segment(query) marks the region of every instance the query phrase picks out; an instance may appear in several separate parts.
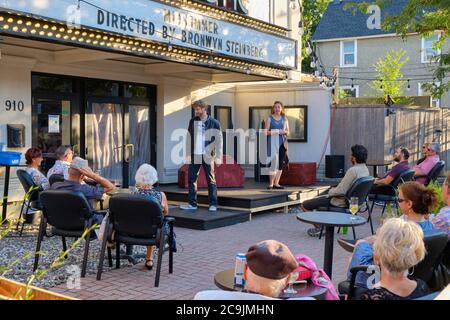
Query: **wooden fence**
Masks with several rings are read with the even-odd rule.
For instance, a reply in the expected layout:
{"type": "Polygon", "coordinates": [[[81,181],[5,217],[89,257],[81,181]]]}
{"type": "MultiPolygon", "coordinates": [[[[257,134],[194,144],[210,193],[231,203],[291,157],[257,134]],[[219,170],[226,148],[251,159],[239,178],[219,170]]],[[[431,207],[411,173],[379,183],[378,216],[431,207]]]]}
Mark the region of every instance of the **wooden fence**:
{"type": "Polygon", "coordinates": [[[333,125],[331,139],[331,155],[345,155],[346,169],[350,166],[350,149],[353,144],[361,144],[366,146],[369,152],[369,161],[392,160],[392,155],[395,149],[400,146],[407,147],[411,152],[410,162],[414,162],[421,157],[421,147],[424,142],[440,142],[442,151],[440,156],[446,163],[446,170],[450,170],[450,136],[449,132],[450,122],[450,109],[410,107],[400,107],[394,106],[389,110],[383,105],[337,105],[332,107],[332,113],[333,125]]]}

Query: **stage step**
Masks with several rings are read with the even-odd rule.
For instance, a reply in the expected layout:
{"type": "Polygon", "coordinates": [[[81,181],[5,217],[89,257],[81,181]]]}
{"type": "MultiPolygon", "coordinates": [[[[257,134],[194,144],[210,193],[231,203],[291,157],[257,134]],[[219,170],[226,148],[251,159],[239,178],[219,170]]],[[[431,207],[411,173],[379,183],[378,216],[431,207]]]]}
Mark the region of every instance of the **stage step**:
{"type": "Polygon", "coordinates": [[[200,207],[195,211],[188,211],[179,209],[177,206],[170,206],[169,211],[171,216],[176,217],[175,227],[185,228],[199,230],[208,230],[232,225],[249,221],[250,219],[250,213],[246,212],[233,211],[220,209],[216,212],[209,212],[207,208],[200,207]]]}
{"type": "MultiPolygon", "coordinates": [[[[294,206],[299,205],[304,201],[327,193],[329,186],[325,183],[319,183],[313,186],[295,187],[290,186],[283,190],[266,190],[266,183],[257,183],[247,180],[244,188],[220,188],[218,191],[218,208],[226,212],[242,212],[250,215],[254,213],[282,209],[287,213],[289,206],[294,206]]],[[[177,185],[161,185],[158,189],[165,192],[169,203],[172,205],[186,204],[188,200],[188,189],[179,188],[177,185]]],[[[207,207],[209,203],[208,194],[207,190],[201,189],[198,193],[198,203],[200,207],[207,207]]]]}

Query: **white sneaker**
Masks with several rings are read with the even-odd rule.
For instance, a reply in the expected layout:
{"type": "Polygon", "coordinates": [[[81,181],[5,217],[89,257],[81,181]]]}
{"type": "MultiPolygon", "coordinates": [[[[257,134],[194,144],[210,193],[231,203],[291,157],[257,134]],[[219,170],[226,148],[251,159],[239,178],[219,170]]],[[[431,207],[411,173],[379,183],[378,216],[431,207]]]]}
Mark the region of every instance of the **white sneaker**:
{"type": "Polygon", "coordinates": [[[217,212],[217,207],[212,205],[212,206],[209,207],[209,211],[212,212],[217,212]]]}
{"type": "Polygon", "coordinates": [[[193,206],[189,204],[190,205],[180,205],[180,209],[183,210],[197,210],[198,208],[197,206],[193,206]]]}

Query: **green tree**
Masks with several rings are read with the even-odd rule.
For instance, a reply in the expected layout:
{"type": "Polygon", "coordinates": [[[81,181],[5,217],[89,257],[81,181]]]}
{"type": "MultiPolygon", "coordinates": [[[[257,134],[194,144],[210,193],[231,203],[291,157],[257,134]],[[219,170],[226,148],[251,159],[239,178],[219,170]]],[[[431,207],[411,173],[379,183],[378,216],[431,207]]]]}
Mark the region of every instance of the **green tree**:
{"type": "Polygon", "coordinates": [[[328,6],[333,0],[303,0],[303,13],[304,33],[302,39],[302,71],[306,73],[312,73],[315,69],[310,66],[312,59],[312,55],[308,54],[306,50],[306,46],[307,42],[311,42],[314,33],[320,21],[328,6]]]}
{"type": "MultiPolygon", "coordinates": [[[[444,51],[443,47],[449,37],[450,27],[450,0],[409,0],[400,13],[396,15],[387,15],[383,18],[382,25],[382,29],[386,31],[394,31],[405,39],[409,33],[418,33],[426,38],[431,35],[438,29],[441,35],[440,40],[435,42],[435,49],[441,49],[441,54],[435,58],[436,66],[434,72],[434,76],[440,85],[434,84],[424,85],[425,89],[431,92],[432,95],[438,98],[450,90],[450,82],[447,77],[450,73],[450,50],[444,51]]],[[[369,5],[376,4],[382,9],[391,4],[396,0],[375,0],[375,1],[360,3],[349,3],[345,8],[353,8],[366,13],[369,5]]]]}
{"type": "Polygon", "coordinates": [[[374,65],[377,75],[378,80],[372,81],[369,86],[376,92],[376,96],[380,96],[384,97],[388,95],[394,100],[403,95],[403,87],[407,81],[401,72],[402,67],[409,61],[409,57],[405,57],[406,51],[402,49],[396,50],[398,51],[391,50],[387,52],[385,57],[380,58],[374,65]]]}

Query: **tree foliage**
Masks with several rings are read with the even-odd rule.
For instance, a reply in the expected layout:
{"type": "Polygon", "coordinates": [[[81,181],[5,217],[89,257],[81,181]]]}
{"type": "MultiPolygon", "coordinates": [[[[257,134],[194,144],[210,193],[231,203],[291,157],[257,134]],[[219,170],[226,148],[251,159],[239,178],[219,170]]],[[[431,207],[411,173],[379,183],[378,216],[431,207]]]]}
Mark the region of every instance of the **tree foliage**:
{"type": "MultiPolygon", "coordinates": [[[[409,33],[418,33],[426,38],[431,35],[436,31],[440,31],[441,36],[439,41],[435,41],[435,49],[441,49],[441,54],[437,56],[435,60],[436,64],[434,71],[434,75],[437,81],[435,84],[424,85],[425,89],[429,90],[433,96],[440,98],[444,94],[450,90],[450,82],[447,77],[450,73],[450,50],[446,51],[442,50],[449,37],[450,27],[450,0],[409,0],[400,13],[395,15],[385,15],[382,22],[382,29],[386,31],[394,31],[406,40],[409,33]]],[[[369,5],[377,4],[381,9],[392,4],[394,0],[375,0],[375,1],[360,3],[351,3],[345,8],[352,8],[366,13],[369,5]]]]}
{"type": "Polygon", "coordinates": [[[376,80],[370,83],[370,87],[377,93],[377,97],[381,94],[382,98],[389,95],[394,100],[403,95],[403,87],[408,80],[404,80],[404,76],[401,71],[402,67],[409,61],[409,57],[405,57],[406,51],[402,49],[396,50],[398,51],[391,50],[387,52],[385,57],[381,57],[374,65],[377,75],[378,80],[376,80]]]}
{"type": "Polygon", "coordinates": [[[303,12],[304,34],[302,38],[302,72],[313,72],[314,68],[309,67],[312,60],[312,56],[308,55],[306,51],[306,43],[311,40],[314,33],[320,21],[328,6],[333,0],[303,0],[303,12]]]}

